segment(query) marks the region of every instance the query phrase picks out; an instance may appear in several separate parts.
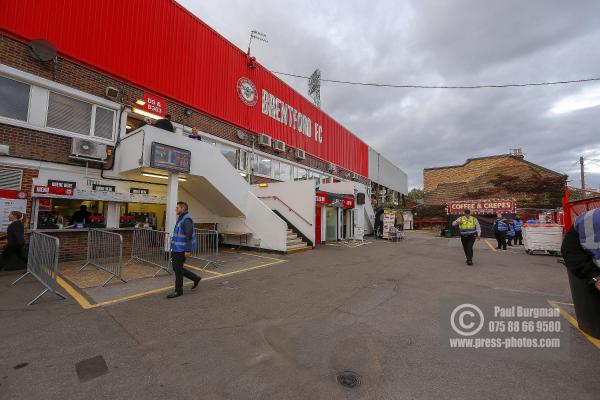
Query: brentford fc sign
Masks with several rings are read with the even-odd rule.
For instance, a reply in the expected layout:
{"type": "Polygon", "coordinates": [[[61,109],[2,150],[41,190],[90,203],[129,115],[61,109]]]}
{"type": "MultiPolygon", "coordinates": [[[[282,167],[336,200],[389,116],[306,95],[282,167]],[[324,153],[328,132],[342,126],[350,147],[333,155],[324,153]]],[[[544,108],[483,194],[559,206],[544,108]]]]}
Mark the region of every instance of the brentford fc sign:
{"type": "Polygon", "coordinates": [[[447,214],[461,214],[465,209],[469,209],[473,214],[492,214],[500,212],[506,212],[511,213],[515,212],[516,204],[513,199],[488,199],[484,200],[474,200],[452,201],[447,203],[447,214]]]}

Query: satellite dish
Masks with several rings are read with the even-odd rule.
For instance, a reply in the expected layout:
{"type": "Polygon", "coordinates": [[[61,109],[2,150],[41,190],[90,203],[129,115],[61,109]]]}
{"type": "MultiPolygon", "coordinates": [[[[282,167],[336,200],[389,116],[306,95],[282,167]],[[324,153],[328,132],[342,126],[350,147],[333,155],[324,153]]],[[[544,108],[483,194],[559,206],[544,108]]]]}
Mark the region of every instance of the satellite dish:
{"type": "Polygon", "coordinates": [[[237,130],[236,134],[237,136],[240,140],[244,140],[246,138],[246,134],[241,130],[237,130]]]}
{"type": "Polygon", "coordinates": [[[31,55],[36,59],[43,62],[56,61],[57,57],[57,51],[54,45],[46,40],[40,39],[35,39],[30,42],[29,45],[31,55]]]}

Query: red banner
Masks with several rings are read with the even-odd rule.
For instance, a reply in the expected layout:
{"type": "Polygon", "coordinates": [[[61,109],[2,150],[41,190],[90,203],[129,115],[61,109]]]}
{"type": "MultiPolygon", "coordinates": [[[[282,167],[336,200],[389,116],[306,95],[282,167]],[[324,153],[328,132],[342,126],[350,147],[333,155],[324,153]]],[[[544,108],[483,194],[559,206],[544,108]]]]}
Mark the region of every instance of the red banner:
{"type": "Polygon", "coordinates": [[[9,199],[27,199],[28,196],[26,192],[22,191],[12,190],[0,190],[0,198],[9,199]]]}
{"type": "Polygon", "coordinates": [[[475,214],[493,214],[499,212],[508,212],[510,213],[515,212],[516,202],[512,199],[491,199],[487,200],[475,200],[453,201],[447,203],[447,214],[463,214],[464,209],[468,209],[475,214]]]}
{"type": "Polygon", "coordinates": [[[321,193],[317,192],[316,195],[316,204],[321,205],[326,205],[328,202],[328,195],[324,193],[321,193]]]}
{"type": "Polygon", "coordinates": [[[355,202],[354,198],[344,198],[344,207],[345,209],[349,209],[354,208],[355,202]]]}
{"type": "Polygon", "coordinates": [[[61,187],[47,186],[38,185],[34,186],[34,193],[37,194],[44,194],[61,195],[72,196],[73,194],[73,189],[69,188],[61,187]]]}

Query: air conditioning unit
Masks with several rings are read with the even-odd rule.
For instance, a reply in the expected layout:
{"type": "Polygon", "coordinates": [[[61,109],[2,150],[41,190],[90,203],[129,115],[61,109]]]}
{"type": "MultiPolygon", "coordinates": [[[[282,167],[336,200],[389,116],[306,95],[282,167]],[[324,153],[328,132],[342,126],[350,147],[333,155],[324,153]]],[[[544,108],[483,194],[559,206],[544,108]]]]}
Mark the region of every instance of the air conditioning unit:
{"type": "Polygon", "coordinates": [[[296,149],[295,152],[295,158],[298,159],[302,159],[302,160],[306,158],[305,153],[305,151],[301,149],[296,149]]]}
{"type": "Polygon", "coordinates": [[[353,172],[351,175],[352,180],[357,180],[358,178],[358,174],[353,172]]]}
{"type": "Polygon", "coordinates": [[[112,100],[117,101],[119,100],[120,96],[120,90],[114,87],[107,87],[105,93],[106,97],[112,100]]]}
{"type": "Polygon", "coordinates": [[[333,172],[335,169],[335,164],[331,163],[328,163],[327,166],[327,171],[329,172],[333,172]]]}
{"type": "Polygon", "coordinates": [[[73,138],[72,141],[71,154],[71,158],[79,159],[89,161],[102,161],[106,160],[107,156],[107,148],[106,144],[99,143],[88,139],[73,138]]]}
{"type": "Polygon", "coordinates": [[[273,143],[273,148],[275,151],[284,152],[286,148],[285,142],[278,140],[274,140],[273,143]]]}
{"type": "Polygon", "coordinates": [[[271,137],[265,134],[259,134],[258,137],[258,144],[264,146],[269,146],[270,148],[272,140],[271,137]]]}

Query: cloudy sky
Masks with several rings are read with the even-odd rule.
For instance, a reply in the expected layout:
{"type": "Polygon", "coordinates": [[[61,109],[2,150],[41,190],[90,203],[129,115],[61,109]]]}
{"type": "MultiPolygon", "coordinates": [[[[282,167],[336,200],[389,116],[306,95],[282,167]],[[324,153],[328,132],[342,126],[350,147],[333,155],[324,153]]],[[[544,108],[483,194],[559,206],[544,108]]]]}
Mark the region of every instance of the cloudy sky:
{"type": "MultiPolygon", "coordinates": [[[[446,1],[424,0],[333,1],[241,0],[178,0],[183,5],[240,48],[247,49],[250,30],[254,29],[267,33],[270,43],[254,42],[253,53],[261,63],[271,70],[307,75],[319,67],[323,78],[353,81],[404,84],[445,85],[467,85],[550,81],[600,77],[600,1],[528,0],[460,0],[446,1]]],[[[596,188],[600,186],[600,85],[599,81],[582,84],[520,88],[465,90],[376,88],[323,83],[321,95],[324,110],[409,174],[409,187],[422,187],[422,169],[428,167],[461,164],[468,158],[507,153],[510,148],[522,147],[528,160],[569,175],[571,185],[580,186],[578,159],[583,155],[588,161],[586,168],[586,186],[596,188]]],[[[304,95],[308,84],[302,79],[281,77],[304,95]]]]}

